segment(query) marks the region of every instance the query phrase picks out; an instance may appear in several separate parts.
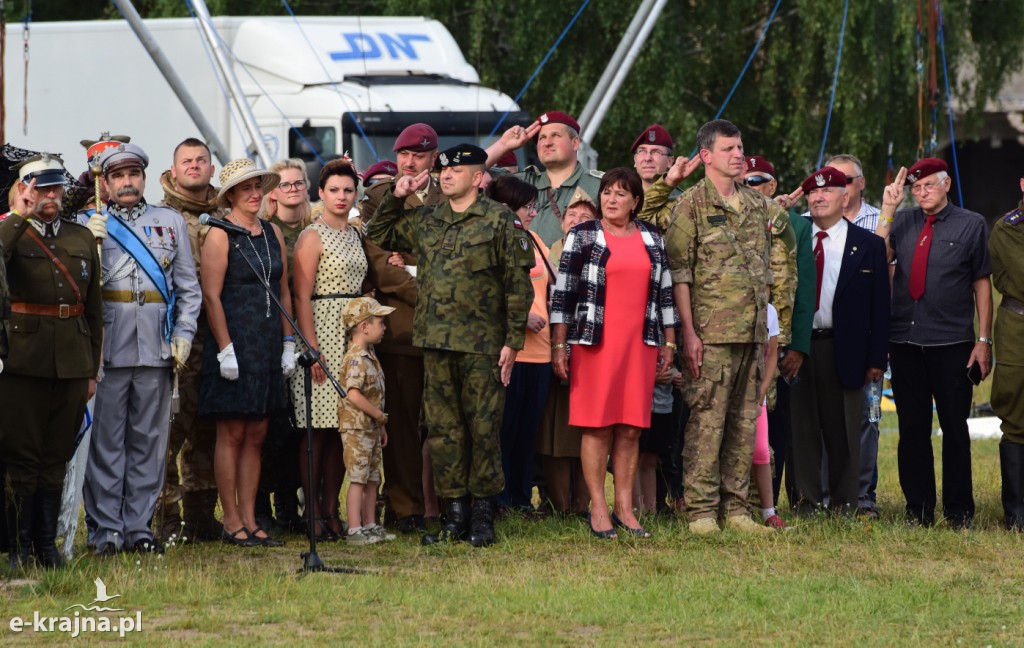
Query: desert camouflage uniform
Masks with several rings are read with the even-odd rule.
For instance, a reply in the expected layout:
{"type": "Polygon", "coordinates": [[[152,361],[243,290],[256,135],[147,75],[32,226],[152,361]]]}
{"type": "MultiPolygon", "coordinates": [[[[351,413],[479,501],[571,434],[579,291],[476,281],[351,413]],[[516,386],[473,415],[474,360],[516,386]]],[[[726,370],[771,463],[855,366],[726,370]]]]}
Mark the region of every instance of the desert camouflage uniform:
{"type": "Polygon", "coordinates": [[[423,348],[426,374],[424,406],[437,491],[444,498],[496,496],[504,487],[499,436],[504,404],[504,392],[497,363],[502,346],[522,349],[529,309],[534,297],[528,270],[534,263],[534,253],[526,234],[507,207],[482,196],[462,214],[453,212],[449,203],[406,210],[392,192],[386,194],[368,228],[368,236],[386,249],[413,252],[419,259],[417,299],[413,343],[423,348]]]}
{"type": "MultiPolygon", "coordinates": [[[[381,447],[381,427],[377,422],[343,397],[339,402],[339,424],[344,450],[344,460],[346,472],[351,482],[359,484],[370,482],[380,483],[381,447]]],[[[372,347],[353,344],[346,352],[342,361],[343,373],[341,382],[346,391],[356,389],[373,405],[383,410],[385,402],[385,387],[382,369],[372,347]]]]}
{"type": "Polygon", "coordinates": [[[782,331],[790,331],[795,270],[795,242],[785,212],[766,197],[736,182],[741,207],[738,212],[728,205],[707,178],[684,193],[669,210],[664,199],[647,202],[647,195],[668,195],[670,187],[660,180],[645,195],[645,206],[639,217],[664,228],[674,283],[689,283],[693,326],[704,347],[700,378],[684,383],[684,395],[691,408],[683,451],[686,500],[690,522],[707,517],[740,515],[745,511],[758,408],[757,389],[763,367],[763,344],[767,342],[767,307],[771,285],[782,331]]]}

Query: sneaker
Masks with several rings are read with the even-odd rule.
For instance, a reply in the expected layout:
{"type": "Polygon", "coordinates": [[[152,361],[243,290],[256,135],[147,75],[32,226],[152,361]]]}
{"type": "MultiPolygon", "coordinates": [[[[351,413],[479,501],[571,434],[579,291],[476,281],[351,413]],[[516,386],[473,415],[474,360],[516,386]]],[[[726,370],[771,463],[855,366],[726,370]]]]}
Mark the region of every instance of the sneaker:
{"type": "Polygon", "coordinates": [[[778,514],[773,514],[764,520],[764,525],[767,527],[780,530],[786,530],[790,528],[782,519],[778,514]]]}
{"type": "Polygon", "coordinates": [[[346,537],[347,543],[353,545],[364,545],[375,544],[383,541],[383,538],[373,533],[372,528],[360,528],[354,531],[349,531],[346,537]]]}
{"type": "Polygon", "coordinates": [[[709,518],[702,518],[689,523],[689,531],[696,535],[708,535],[716,533],[720,531],[717,523],[714,518],[707,517],[709,518]]]}
{"type": "Polygon", "coordinates": [[[396,539],[396,535],[388,532],[385,527],[378,525],[374,525],[366,530],[367,533],[374,535],[385,541],[391,541],[396,539]]]}
{"type": "Polygon", "coordinates": [[[772,533],[773,529],[757,524],[749,515],[743,514],[731,515],[726,520],[726,527],[745,533],[758,534],[772,533]]]}

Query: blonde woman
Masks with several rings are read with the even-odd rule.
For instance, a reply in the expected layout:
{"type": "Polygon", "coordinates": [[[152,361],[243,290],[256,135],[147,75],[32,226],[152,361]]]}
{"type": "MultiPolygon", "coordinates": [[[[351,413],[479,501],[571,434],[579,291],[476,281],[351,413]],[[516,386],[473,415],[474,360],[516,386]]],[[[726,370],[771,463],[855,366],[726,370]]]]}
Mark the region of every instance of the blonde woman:
{"type": "Polygon", "coordinates": [[[311,208],[308,190],[309,182],[305,164],[301,159],[290,158],[278,162],[271,166],[269,170],[280,175],[281,180],[277,187],[265,195],[260,210],[259,217],[278,226],[283,235],[290,259],[300,233],[312,223],[311,208]]]}

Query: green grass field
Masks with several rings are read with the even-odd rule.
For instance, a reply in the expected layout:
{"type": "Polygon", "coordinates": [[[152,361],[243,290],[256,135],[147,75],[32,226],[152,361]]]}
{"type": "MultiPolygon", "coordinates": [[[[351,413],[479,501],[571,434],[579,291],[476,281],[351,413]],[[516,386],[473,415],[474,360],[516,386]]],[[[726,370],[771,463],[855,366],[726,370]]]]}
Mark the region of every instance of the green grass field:
{"type": "MultiPolygon", "coordinates": [[[[61,572],[30,571],[24,578],[0,581],[0,621],[5,642],[68,643],[67,634],[10,631],[10,617],[55,616],[74,603],[88,603],[95,596],[94,578],[101,577],[125,614],[142,613],[142,630],[124,638],[133,645],[351,644],[606,645],[623,643],[685,645],[1024,645],[1024,538],[1001,530],[997,441],[973,443],[974,483],[978,509],[974,531],[954,532],[941,525],[928,531],[904,526],[895,463],[896,434],[883,434],[881,445],[880,522],[825,518],[797,522],[793,530],[763,539],[726,532],[711,538],[691,537],[681,519],[644,519],[654,536],[651,540],[596,541],[579,519],[528,520],[514,517],[499,523],[500,543],[477,551],[467,545],[422,549],[411,535],[387,544],[352,549],[342,544],[320,544],[320,555],[328,565],[361,568],[368,574],[297,574],[305,538],[287,535],[288,546],[278,549],[238,549],[219,544],[172,546],[164,557],[124,555],[105,560],[86,555],[61,572]]],[[[87,645],[111,639],[93,633],[73,640],[87,645]]],[[[890,415],[883,419],[883,427],[895,427],[890,415]]]]}

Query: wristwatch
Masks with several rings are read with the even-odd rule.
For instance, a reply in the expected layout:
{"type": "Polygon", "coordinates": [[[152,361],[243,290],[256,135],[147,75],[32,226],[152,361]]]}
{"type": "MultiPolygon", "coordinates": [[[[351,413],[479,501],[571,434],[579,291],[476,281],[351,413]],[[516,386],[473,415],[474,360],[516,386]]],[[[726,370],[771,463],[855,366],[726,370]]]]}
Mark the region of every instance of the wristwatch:
{"type": "Polygon", "coordinates": [[[994,342],[993,339],[986,337],[982,336],[978,338],[979,343],[980,342],[985,343],[991,346],[994,342]]]}

